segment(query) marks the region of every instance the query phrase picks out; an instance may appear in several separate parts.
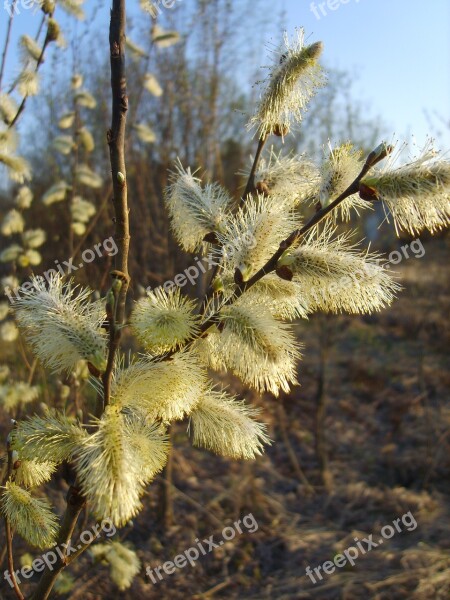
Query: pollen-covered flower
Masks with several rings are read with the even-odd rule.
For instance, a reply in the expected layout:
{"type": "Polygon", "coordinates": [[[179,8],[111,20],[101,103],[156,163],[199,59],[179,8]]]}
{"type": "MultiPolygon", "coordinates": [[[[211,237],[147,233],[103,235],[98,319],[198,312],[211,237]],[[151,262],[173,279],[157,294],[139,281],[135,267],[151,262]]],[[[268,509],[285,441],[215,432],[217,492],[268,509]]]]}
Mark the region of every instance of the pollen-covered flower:
{"type": "Polygon", "coordinates": [[[20,245],[16,244],[12,244],[4,249],[0,254],[0,262],[6,263],[15,261],[23,253],[23,249],[20,245]]]}
{"type": "Polygon", "coordinates": [[[261,268],[278,248],[281,241],[300,225],[298,218],[278,198],[268,197],[258,194],[257,197],[248,197],[244,206],[240,208],[236,215],[232,216],[227,220],[225,229],[217,234],[221,246],[212,253],[220,260],[223,256],[223,266],[225,271],[233,274],[236,267],[241,271],[244,281],[261,268]]]}
{"type": "Polygon", "coordinates": [[[78,138],[80,143],[84,148],[86,152],[91,152],[95,149],[95,144],[94,139],[92,134],[86,127],[82,127],[78,132],[78,138]]]}
{"type": "Polygon", "coordinates": [[[4,93],[0,93],[0,116],[4,123],[9,125],[14,119],[18,111],[18,107],[14,99],[9,95],[4,93]]]}
{"type": "Polygon", "coordinates": [[[76,173],[76,178],[79,183],[88,187],[96,189],[101,187],[103,182],[102,178],[96,173],[86,164],[82,164],[77,166],[76,173]]]}
{"type": "Polygon", "coordinates": [[[108,563],[110,567],[110,577],[120,590],[123,591],[131,586],[133,580],[139,571],[141,566],[140,561],[135,551],[118,541],[114,541],[107,543],[96,544],[89,549],[95,559],[108,563]]]}
{"type": "Polygon", "coordinates": [[[380,310],[391,303],[400,288],[380,262],[380,255],[363,253],[354,245],[349,245],[349,235],[344,235],[334,238],[335,229],[328,227],[320,234],[313,229],[298,248],[287,252],[278,262],[277,272],[286,275],[287,271],[299,285],[301,295],[311,311],[317,310],[334,313],[347,312],[353,314],[369,313],[380,310]]]}
{"type": "Polygon", "coordinates": [[[28,186],[21,186],[16,193],[15,202],[16,207],[23,210],[28,209],[31,205],[33,198],[33,194],[31,190],[28,186]]]}
{"type": "Polygon", "coordinates": [[[86,232],[86,227],[84,223],[78,222],[73,222],[71,225],[71,227],[75,235],[81,236],[82,235],[86,232]]]}
{"type": "Polygon", "coordinates": [[[261,193],[279,198],[289,207],[293,208],[304,203],[310,204],[317,198],[320,184],[320,173],[317,167],[304,155],[282,156],[281,152],[277,154],[272,148],[268,159],[261,159],[255,178],[255,187],[261,193]]]}
{"type": "Polygon", "coordinates": [[[139,300],[136,304],[131,317],[131,328],[136,336],[149,352],[157,355],[175,349],[193,337],[198,331],[198,318],[195,314],[195,302],[182,295],[178,287],[166,293],[161,287],[148,294],[146,298],[139,300]]]}
{"type": "Polygon", "coordinates": [[[150,93],[156,97],[162,97],[163,91],[158,81],[154,75],[150,73],[144,74],[144,81],[143,85],[150,93]]]}
{"type": "Polygon", "coordinates": [[[56,151],[63,155],[69,155],[72,151],[74,147],[74,141],[72,136],[68,135],[61,135],[63,136],[58,136],[54,139],[52,144],[56,151]]]}
{"type": "Polygon", "coordinates": [[[32,281],[34,289],[25,291],[15,304],[17,321],[22,328],[36,355],[50,368],[55,371],[68,370],[73,369],[79,359],[85,359],[100,371],[104,370],[106,363],[106,335],[102,328],[104,317],[104,307],[101,301],[89,302],[91,290],[73,287],[70,282],[64,284],[60,276],[52,276],[47,289],[43,278],[35,277],[32,281]]]}
{"type": "Polygon", "coordinates": [[[131,126],[136,132],[138,139],[144,143],[154,143],[156,140],[156,135],[152,128],[144,123],[138,123],[131,126]]]}
{"type": "Polygon", "coordinates": [[[72,217],[74,221],[81,223],[87,223],[92,216],[96,213],[96,209],[95,205],[91,202],[78,195],[74,197],[70,207],[72,217]]]}
{"type": "Polygon", "coordinates": [[[31,57],[36,62],[40,60],[42,52],[42,49],[39,45],[34,39],[27,35],[22,35],[19,41],[22,53],[23,59],[26,60],[31,57]]]}
{"type": "Polygon", "coordinates": [[[21,72],[18,78],[17,84],[18,90],[21,95],[25,97],[30,96],[35,96],[39,91],[39,76],[37,72],[33,70],[26,69],[21,72]]]}
{"type": "Polygon", "coordinates": [[[61,129],[66,129],[71,128],[75,120],[75,112],[71,111],[71,112],[64,114],[60,119],[58,123],[58,127],[61,129]]]}
{"type": "Polygon", "coordinates": [[[76,92],[75,97],[76,102],[81,106],[90,109],[94,109],[97,104],[96,99],[86,90],[80,90],[76,92]]]}
{"type": "MultiPolygon", "coordinates": [[[[360,173],[363,166],[363,156],[362,151],[356,150],[350,142],[348,142],[334,148],[329,143],[329,153],[322,166],[321,171],[321,177],[319,197],[322,207],[326,207],[334,200],[338,197],[350,186],[360,173]]],[[[340,213],[342,221],[349,221],[351,214],[351,209],[358,210],[358,208],[370,208],[370,204],[358,197],[356,193],[342,201],[337,209],[340,213]]],[[[336,210],[329,214],[336,219],[336,210]]]]}
{"type": "Polygon", "coordinates": [[[77,73],[73,75],[71,81],[71,87],[73,90],[77,90],[78,89],[82,86],[83,82],[83,77],[81,74],[77,73]]]}
{"type": "Polygon", "coordinates": [[[137,44],[135,43],[127,36],[126,41],[126,47],[130,52],[130,54],[136,58],[142,58],[147,56],[147,54],[145,50],[137,44]]]}
{"type": "Polygon", "coordinates": [[[202,188],[201,180],[193,176],[190,169],[185,170],[179,162],[171,176],[171,184],[167,189],[165,198],[171,219],[171,224],[178,242],[186,251],[195,251],[200,245],[206,235],[223,229],[227,215],[230,209],[232,201],[226,191],[219,184],[208,184],[202,188]]]}
{"type": "Polygon", "coordinates": [[[18,257],[17,262],[20,267],[25,268],[31,266],[35,266],[39,265],[42,261],[42,256],[37,250],[29,248],[22,255],[18,257]]]}
{"type": "Polygon", "coordinates": [[[243,382],[261,392],[269,391],[278,396],[280,389],[288,392],[291,385],[296,385],[297,361],[300,357],[298,344],[290,326],[275,319],[266,307],[251,303],[251,298],[244,296],[233,305],[223,307],[220,311],[220,318],[224,326],[221,333],[210,331],[203,344],[210,366],[216,370],[228,369],[235,373],[243,382]]]}
{"type": "MultiPolygon", "coordinates": [[[[5,293],[10,293],[15,290],[19,287],[19,281],[17,277],[12,275],[7,276],[3,277],[0,280],[0,290],[5,293]]],[[[0,255],[0,262],[1,260],[1,253],[0,255]]]]}
{"type": "Polygon", "coordinates": [[[438,158],[435,152],[427,148],[417,160],[393,170],[390,164],[378,174],[366,176],[361,182],[360,195],[367,200],[381,200],[393,218],[397,233],[402,229],[414,235],[427,228],[432,234],[450,225],[450,161],[438,158]]]}
{"type": "Polygon", "coordinates": [[[19,332],[15,325],[12,321],[8,321],[0,324],[0,339],[4,341],[9,343],[14,342],[18,338],[19,332]]]}
{"type": "Polygon", "coordinates": [[[79,483],[94,513],[99,519],[110,518],[116,526],[121,526],[138,513],[141,507],[140,497],[150,479],[163,468],[167,459],[168,445],[166,437],[159,428],[148,423],[145,419],[122,413],[119,406],[109,406],[97,424],[97,430],[85,439],[77,452],[75,463],[79,483]]]}
{"type": "Polygon", "coordinates": [[[1,498],[1,511],[8,519],[12,528],[28,542],[32,545],[41,548],[46,548],[54,544],[57,530],[57,518],[52,512],[46,499],[33,497],[28,491],[22,488],[14,482],[8,481],[5,485],[5,489],[1,498]]]}
{"type": "Polygon", "coordinates": [[[82,7],[84,0],[59,0],[59,5],[69,14],[80,20],[85,20],[85,15],[84,11],[82,7]]]}
{"type": "Polygon", "coordinates": [[[309,310],[307,302],[302,298],[301,289],[298,283],[294,281],[286,281],[273,274],[270,274],[265,276],[245,292],[245,299],[256,306],[261,305],[265,306],[275,318],[290,321],[299,318],[307,318],[309,310]]]}
{"type": "Polygon", "coordinates": [[[19,281],[16,276],[10,275],[9,276],[3,277],[0,280],[0,289],[5,292],[9,292],[12,290],[16,290],[19,286],[19,281]]]}
{"type": "Polygon", "coordinates": [[[170,422],[174,420],[180,420],[190,413],[197,403],[206,386],[206,372],[200,364],[197,356],[192,352],[179,352],[167,360],[155,360],[145,357],[133,363],[127,369],[120,369],[116,372],[111,391],[112,404],[142,410],[152,421],[160,420],[164,422],[170,422]]]}
{"type": "Polygon", "coordinates": [[[56,45],[61,48],[66,48],[66,42],[63,36],[58,22],[53,18],[49,18],[47,22],[47,40],[50,42],[56,42],[56,45]]]}
{"type": "Polygon", "coordinates": [[[2,383],[8,378],[10,374],[10,370],[8,366],[3,364],[4,365],[0,365],[0,383],[2,383]]]}
{"type": "Polygon", "coordinates": [[[31,169],[30,165],[27,160],[22,157],[18,156],[12,156],[2,153],[4,154],[0,154],[0,163],[4,164],[8,170],[8,174],[11,179],[19,183],[24,183],[25,180],[31,179],[31,169]]]}
{"type": "Polygon", "coordinates": [[[65,199],[67,191],[71,188],[65,181],[61,180],[53,185],[46,191],[42,197],[42,202],[46,207],[54,203],[62,201],[65,199]]]}
{"type": "Polygon", "coordinates": [[[24,245],[30,248],[35,249],[40,247],[46,240],[46,233],[43,229],[39,228],[37,229],[28,230],[23,233],[22,238],[24,245]]]}
{"type": "Polygon", "coordinates": [[[158,25],[154,25],[152,29],[152,40],[155,45],[159,48],[166,48],[171,46],[179,42],[181,38],[178,32],[173,30],[165,30],[158,25]]]}
{"type": "Polygon", "coordinates": [[[321,68],[318,62],[323,46],[321,42],[305,45],[304,40],[304,29],[298,29],[294,39],[290,40],[288,34],[284,34],[284,41],[279,51],[275,52],[275,60],[269,68],[269,75],[265,81],[266,86],[255,115],[250,119],[249,128],[256,128],[259,137],[263,138],[272,133],[284,135],[290,130],[292,122],[301,122],[307,103],[323,83],[323,77],[321,68]]]}
{"type": "Polygon", "coordinates": [[[14,468],[14,480],[16,484],[29,489],[30,488],[36,487],[51,479],[51,477],[55,470],[57,465],[53,462],[38,462],[34,460],[24,460],[19,457],[17,467],[14,468]]]}
{"type": "Polygon", "coordinates": [[[4,217],[0,227],[1,234],[5,236],[10,236],[18,233],[22,233],[24,226],[24,220],[20,212],[15,209],[11,209],[4,217]]]}
{"type": "Polygon", "coordinates": [[[194,445],[206,448],[217,454],[235,459],[253,459],[263,453],[263,444],[271,443],[266,433],[266,426],[253,418],[260,412],[249,407],[244,403],[225,393],[212,389],[202,396],[199,403],[190,416],[189,430],[192,428],[194,445]]]}
{"type": "Polygon", "coordinates": [[[6,318],[9,313],[9,306],[8,302],[0,302],[0,321],[4,320],[6,318]]]}
{"type": "Polygon", "coordinates": [[[3,154],[8,155],[12,153],[16,150],[17,146],[17,134],[14,128],[3,128],[5,129],[0,128],[0,153],[3,154]]]}
{"type": "Polygon", "coordinates": [[[36,400],[39,395],[39,388],[36,386],[32,386],[25,382],[18,381],[20,382],[15,382],[8,385],[0,385],[0,402],[5,410],[6,412],[11,412],[18,408],[22,407],[36,400]]]}
{"type": "Polygon", "coordinates": [[[18,422],[12,434],[12,448],[18,452],[20,457],[26,460],[34,460],[42,463],[53,462],[58,464],[72,457],[87,435],[85,431],[77,422],[60,412],[47,411],[45,415],[29,417],[18,422]]]}

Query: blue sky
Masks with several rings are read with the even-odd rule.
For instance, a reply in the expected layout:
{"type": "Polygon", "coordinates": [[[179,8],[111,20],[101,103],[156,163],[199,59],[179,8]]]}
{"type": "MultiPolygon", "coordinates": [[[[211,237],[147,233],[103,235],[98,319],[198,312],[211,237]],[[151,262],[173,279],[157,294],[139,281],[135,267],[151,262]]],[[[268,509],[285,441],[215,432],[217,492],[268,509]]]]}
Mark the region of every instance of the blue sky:
{"type": "MultiPolygon", "coordinates": [[[[328,65],[355,73],[358,77],[353,94],[370,105],[370,114],[381,115],[384,121],[401,140],[413,132],[420,146],[432,132],[424,111],[438,114],[448,122],[450,121],[450,2],[446,0],[364,0],[327,0],[323,2],[306,0],[273,0],[273,23],[279,23],[279,13],[284,11],[288,30],[292,33],[296,26],[303,26],[310,41],[322,40],[325,44],[324,59],[328,65]]],[[[13,42],[23,32],[34,36],[40,16],[22,7],[19,0],[20,14],[16,16],[13,42]]],[[[107,22],[110,9],[106,0],[97,15],[96,23],[107,22]]],[[[1,6],[0,11],[0,41],[4,39],[7,13],[1,6]]],[[[450,149],[450,128],[448,128],[440,145],[450,149]]],[[[181,10],[181,6],[188,7],[192,0],[179,0],[172,11],[181,10]]],[[[87,11],[94,6],[92,0],[86,0],[87,11]]],[[[81,31],[87,24],[81,24],[76,26],[81,31]]],[[[278,42],[274,35],[272,42],[278,42]]]]}
{"type": "MultiPolygon", "coordinates": [[[[314,41],[320,38],[325,44],[324,56],[329,66],[341,68],[357,73],[359,79],[355,85],[356,96],[369,101],[375,113],[381,115],[396,134],[403,138],[408,132],[415,135],[419,144],[423,144],[430,130],[424,111],[437,112],[449,123],[450,119],[450,2],[446,0],[333,0],[326,2],[303,0],[282,0],[291,29],[297,24],[302,25],[314,41]],[[317,17],[311,8],[312,4],[316,7],[317,17]],[[325,16],[318,5],[323,5],[325,16]],[[337,7],[331,11],[329,5],[337,7]]],[[[446,147],[450,149],[450,125],[444,140],[446,147]]]]}

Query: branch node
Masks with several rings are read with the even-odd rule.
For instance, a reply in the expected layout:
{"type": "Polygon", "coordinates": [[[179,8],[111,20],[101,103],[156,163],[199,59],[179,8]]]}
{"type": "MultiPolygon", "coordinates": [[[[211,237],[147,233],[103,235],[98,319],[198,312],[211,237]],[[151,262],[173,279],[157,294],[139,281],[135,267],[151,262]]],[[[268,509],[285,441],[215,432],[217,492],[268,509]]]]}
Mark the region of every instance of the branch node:
{"type": "Polygon", "coordinates": [[[120,55],[120,46],[118,42],[116,41],[114,41],[111,46],[111,57],[114,58],[118,58],[120,55]]]}

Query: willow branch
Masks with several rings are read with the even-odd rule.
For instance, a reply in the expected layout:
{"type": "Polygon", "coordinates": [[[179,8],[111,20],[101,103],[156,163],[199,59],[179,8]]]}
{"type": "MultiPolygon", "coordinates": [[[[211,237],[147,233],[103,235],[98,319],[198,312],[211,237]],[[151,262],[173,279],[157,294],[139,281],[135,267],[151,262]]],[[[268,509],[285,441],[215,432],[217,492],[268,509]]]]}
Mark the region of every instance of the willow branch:
{"type": "MultiPolygon", "coordinates": [[[[110,23],[109,38],[111,73],[112,105],[112,124],[106,135],[109,145],[112,176],[113,202],[115,215],[115,231],[114,236],[118,249],[115,260],[116,270],[112,273],[123,281],[117,296],[114,318],[110,320],[108,358],[106,370],[102,376],[103,390],[103,405],[99,414],[109,402],[111,380],[115,354],[118,348],[125,311],[125,304],[129,278],[128,273],[129,228],[125,160],[125,131],[128,103],[125,74],[125,0],[113,0],[110,23]]],[[[58,537],[58,544],[67,543],[70,539],[81,511],[85,503],[85,497],[73,486],[68,497],[66,510],[58,537]]],[[[70,561],[65,557],[50,569],[44,572],[32,600],[46,600],[59,574],[70,561]]],[[[82,546],[79,550],[84,551],[87,546],[82,546]]]]}
{"type": "Polygon", "coordinates": [[[118,249],[115,259],[115,270],[114,275],[123,282],[117,298],[113,325],[110,329],[107,367],[102,377],[104,407],[109,404],[112,373],[115,355],[119,344],[121,333],[121,327],[124,321],[126,297],[129,282],[128,265],[129,241],[130,243],[125,156],[125,139],[128,104],[125,70],[125,33],[126,17],[125,0],[113,0],[111,14],[109,39],[110,51],[112,102],[112,123],[107,135],[110,152],[110,160],[112,176],[113,196],[113,203],[115,215],[115,231],[114,236],[118,249]]]}
{"type": "MultiPolygon", "coordinates": [[[[48,28],[41,52],[35,67],[35,72],[38,72],[39,68],[43,61],[45,52],[48,45],[52,40],[49,34],[49,28],[48,28]]],[[[9,123],[8,128],[12,128],[15,124],[23,111],[25,107],[28,96],[24,96],[15,116],[13,120],[9,123]]],[[[50,13],[49,16],[52,17],[53,13],[50,13]]]]}
{"type": "MultiPolygon", "coordinates": [[[[300,241],[303,236],[335,209],[346,199],[354,194],[358,193],[361,181],[370,170],[373,167],[387,156],[392,151],[392,147],[383,144],[369,154],[361,171],[351,185],[330,204],[316,212],[311,218],[303,227],[292,232],[289,237],[282,241],[278,249],[260,270],[252,276],[249,280],[237,285],[234,295],[226,301],[224,305],[232,304],[248,290],[266,275],[274,271],[279,260],[285,251],[300,241]]],[[[205,333],[209,327],[219,321],[218,313],[216,313],[201,325],[201,333],[205,333]]]]}

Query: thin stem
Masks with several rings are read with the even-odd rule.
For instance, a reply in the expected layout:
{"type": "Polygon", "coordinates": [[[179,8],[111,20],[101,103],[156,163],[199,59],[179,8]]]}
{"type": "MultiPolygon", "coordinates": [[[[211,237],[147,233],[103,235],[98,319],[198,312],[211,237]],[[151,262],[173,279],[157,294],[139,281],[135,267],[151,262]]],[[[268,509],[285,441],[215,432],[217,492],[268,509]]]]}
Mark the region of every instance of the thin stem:
{"type": "Polygon", "coordinates": [[[9,573],[13,585],[14,591],[16,595],[19,600],[24,600],[24,597],[21,592],[15,577],[13,557],[12,548],[12,533],[8,517],[5,517],[5,525],[6,539],[7,553],[9,573]]]}
{"type": "MultiPolygon", "coordinates": [[[[47,29],[47,32],[40,55],[36,64],[35,71],[37,73],[41,64],[42,64],[45,52],[46,49],[51,40],[49,36],[49,32],[47,29]]],[[[11,128],[14,126],[25,107],[28,96],[24,96],[15,116],[11,123],[7,127],[11,128]]],[[[52,12],[49,16],[50,17],[54,16],[52,12]]]]}
{"type": "MultiPolygon", "coordinates": [[[[70,486],[67,496],[67,505],[60,528],[57,540],[57,546],[61,549],[65,549],[71,538],[80,514],[84,507],[86,501],[84,497],[77,488],[70,486]]],[[[69,558],[64,553],[62,559],[59,555],[55,564],[50,568],[44,571],[38,584],[33,594],[32,600],[46,600],[49,596],[59,574],[70,562],[69,558]]]]}
{"type": "Polygon", "coordinates": [[[247,183],[245,190],[241,198],[241,203],[244,203],[248,195],[254,191],[255,187],[254,183],[255,181],[255,177],[259,162],[268,137],[267,135],[260,138],[258,143],[258,147],[255,156],[251,170],[247,183]]]}
{"type": "Polygon", "coordinates": [[[112,373],[115,355],[118,348],[121,334],[121,326],[124,321],[127,291],[129,283],[128,266],[128,256],[130,239],[125,157],[125,139],[128,104],[125,70],[125,33],[126,17],[125,0],[113,0],[111,14],[109,43],[110,50],[112,104],[112,120],[111,129],[106,133],[110,150],[110,159],[112,175],[113,197],[113,203],[115,215],[115,232],[114,236],[118,249],[115,259],[116,275],[123,282],[116,301],[115,320],[114,327],[110,327],[110,336],[107,367],[102,377],[104,407],[109,404],[112,373]]]}
{"type": "MultiPolygon", "coordinates": [[[[45,23],[46,18],[45,13],[42,17],[39,27],[34,39],[37,42],[40,36],[43,27],[45,23]]],[[[9,88],[8,90],[8,94],[11,94],[15,89],[19,81],[19,77],[17,77],[9,88]]]]}
{"type": "MultiPolygon", "coordinates": [[[[124,51],[125,45],[125,25],[126,19],[125,0],[113,0],[111,14],[109,38],[111,71],[112,107],[112,124],[107,136],[109,146],[112,175],[113,201],[115,216],[115,232],[114,236],[118,249],[115,261],[116,270],[114,275],[123,281],[116,299],[114,318],[110,319],[110,336],[107,366],[102,378],[103,388],[103,405],[97,408],[100,417],[109,400],[111,380],[115,354],[119,344],[121,330],[120,326],[124,321],[126,297],[129,279],[128,272],[129,228],[125,160],[125,130],[128,101],[126,88],[124,51]]],[[[79,490],[72,486],[69,491],[66,510],[59,534],[57,543],[61,545],[69,541],[86,500],[79,490]]],[[[58,575],[70,561],[66,556],[53,565],[53,570],[49,569],[44,572],[33,596],[33,600],[47,600],[58,575]]],[[[82,545],[79,554],[88,547],[82,545]]]]}
{"type": "MultiPolygon", "coordinates": [[[[9,44],[13,20],[15,12],[15,8],[17,0],[13,0],[12,4],[11,4],[9,17],[6,34],[4,47],[2,56],[2,60],[0,68],[0,90],[1,90],[4,71],[9,44]]],[[[5,7],[6,10],[6,4],[5,7]]]]}
{"type": "MultiPolygon", "coordinates": [[[[71,174],[71,183],[72,183],[70,192],[69,205],[72,205],[77,193],[77,172],[79,161],[79,153],[80,155],[79,146],[80,141],[79,138],[79,134],[81,127],[81,119],[79,107],[76,93],[73,96],[73,111],[75,115],[72,133],[74,142],[75,143],[72,155],[71,174]]],[[[73,257],[74,230],[72,226],[72,222],[69,223],[69,255],[73,257]]]]}
{"type": "MultiPolygon", "coordinates": [[[[24,600],[24,597],[21,592],[15,577],[15,574],[12,545],[12,539],[13,535],[8,517],[5,516],[4,523],[5,521],[5,530],[7,554],[8,568],[14,591],[19,600],[24,600]]],[[[13,470],[12,453],[8,439],[7,446],[7,470],[3,486],[9,479],[13,470]]]]}
{"type": "MultiPolygon", "coordinates": [[[[240,205],[244,204],[246,199],[255,189],[255,177],[261,156],[268,137],[267,135],[260,138],[255,156],[246,186],[240,200],[240,205]]],[[[210,278],[208,288],[202,301],[200,311],[204,316],[208,305],[214,293],[213,282],[219,274],[221,270],[221,266],[220,261],[217,261],[210,278]]]]}

